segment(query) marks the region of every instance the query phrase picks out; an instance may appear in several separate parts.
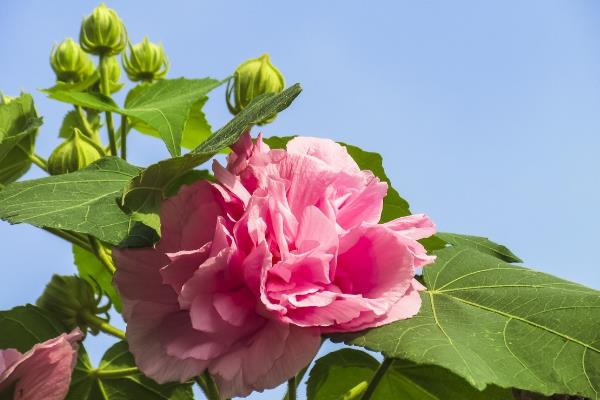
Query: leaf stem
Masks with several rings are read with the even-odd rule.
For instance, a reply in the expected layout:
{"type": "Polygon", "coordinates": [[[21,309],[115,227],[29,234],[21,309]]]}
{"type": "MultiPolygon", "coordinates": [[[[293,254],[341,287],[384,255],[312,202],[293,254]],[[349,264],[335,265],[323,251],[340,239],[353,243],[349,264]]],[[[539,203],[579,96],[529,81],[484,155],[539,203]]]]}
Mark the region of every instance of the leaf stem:
{"type": "Polygon", "coordinates": [[[137,367],[128,367],[130,368],[113,369],[109,370],[99,369],[90,370],[90,374],[103,379],[117,379],[141,373],[137,367]]]}
{"type": "Polygon", "coordinates": [[[43,229],[48,232],[52,234],[70,242],[90,252],[94,252],[92,247],[87,239],[83,236],[76,233],[48,227],[44,227],[43,229]]]}
{"type": "Polygon", "coordinates": [[[99,241],[99,240],[91,236],[89,236],[90,243],[92,248],[92,251],[103,265],[109,272],[112,276],[115,273],[116,269],[112,261],[111,257],[107,254],[105,249],[99,241]]]}
{"type": "Polygon", "coordinates": [[[390,366],[393,362],[393,358],[388,358],[386,357],[375,373],[361,399],[362,400],[369,400],[374,393],[378,385],[390,366]]]}
{"type": "MultiPolygon", "coordinates": [[[[101,54],[99,58],[100,69],[100,90],[103,95],[110,97],[110,87],[108,65],[109,56],[105,54],[101,54]]],[[[112,155],[117,156],[117,151],[113,119],[112,113],[106,110],[105,115],[108,133],[109,143],[110,150],[112,155]]]]}
{"type": "Polygon", "coordinates": [[[123,115],[121,115],[120,137],[121,153],[121,158],[125,160],[127,159],[127,116],[123,115]]]}
{"type": "Polygon", "coordinates": [[[87,310],[82,310],[81,316],[89,326],[101,331],[112,336],[125,340],[126,338],[125,332],[113,326],[101,318],[87,310]]]}

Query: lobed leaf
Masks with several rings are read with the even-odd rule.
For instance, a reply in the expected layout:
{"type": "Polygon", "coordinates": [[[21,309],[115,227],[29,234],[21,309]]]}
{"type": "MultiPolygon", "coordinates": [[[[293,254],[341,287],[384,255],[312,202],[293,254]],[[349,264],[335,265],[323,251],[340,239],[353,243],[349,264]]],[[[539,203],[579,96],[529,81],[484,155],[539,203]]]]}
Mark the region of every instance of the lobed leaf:
{"type": "Polygon", "coordinates": [[[506,247],[491,241],[487,238],[483,237],[450,233],[438,232],[437,236],[446,242],[451,245],[457,246],[470,247],[483,253],[488,254],[507,262],[512,263],[520,263],[523,261],[513,253],[506,247]]]}
{"type": "Polygon", "coordinates": [[[422,307],[418,315],[413,318],[355,334],[336,335],[336,339],[382,352],[388,356],[402,358],[420,364],[434,364],[445,368],[462,377],[480,390],[490,384],[524,389],[549,395],[555,393],[577,395],[598,399],[600,390],[600,292],[543,273],[506,263],[494,257],[464,246],[455,246],[437,252],[437,261],[424,269],[424,278],[428,291],[422,293],[422,307]]]}
{"type": "Polygon", "coordinates": [[[156,239],[156,233],[135,220],[133,216],[124,211],[119,205],[123,187],[139,173],[140,169],[116,157],[106,157],[81,170],[68,174],[53,176],[11,184],[0,192],[0,218],[12,223],[28,223],[35,226],[56,228],[91,235],[112,245],[127,244],[133,246],[142,246],[152,244],[156,239]]]}

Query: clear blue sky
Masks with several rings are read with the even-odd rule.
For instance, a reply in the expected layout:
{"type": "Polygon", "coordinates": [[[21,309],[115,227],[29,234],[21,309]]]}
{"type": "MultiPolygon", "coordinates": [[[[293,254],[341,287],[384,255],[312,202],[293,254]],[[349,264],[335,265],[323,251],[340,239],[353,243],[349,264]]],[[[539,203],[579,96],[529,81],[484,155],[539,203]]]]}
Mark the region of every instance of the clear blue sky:
{"type": "MultiPolygon", "coordinates": [[[[263,130],[267,136],[296,134],[329,137],[383,153],[388,174],[399,192],[411,202],[414,211],[428,213],[444,231],[486,235],[509,246],[529,266],[600,289],[600,274],[596,254],[600,211],[600,2],[572,0],[508,1],[319,1],[305,2],[191,1],[173,1],[167,10],[150,1],[107,1],[123,18],[135,43],[147,33],[153,41],[162,41],[173,64],[169,76],[225,78],[241,61],[267,51],[290,83],[301,82],[305,90],[293,106],[263,130]]],[[[56,136],[66,105],[49,101],[35,89],[51,86],[54,78],[47,61],[52,44],[68,36],[77,37],[81,17],[98,4],[94,1],[3,1],[0,17],[0,90],[13,96],[21,90],[32,92],[45,122],[38,141],[38,152],[46,157],[58,143],[56,136]]],[[[53,272],[74,273],[69,247],[44,232],[31,228],[0,223],[0,241],[2,289],[0,296],[1,310],[35,300],[53,272]]],[[[162,142],[132,134],[131,161],[143,166],[168,156],[162,142]]],[[[217,128],[229,120],[222,88],[215,92],[206,108],[210,122],[217,128]]],[[[90,348],[93,357],[97,360],[109,339],[99,337],[90,348]]],[[[252,399],[279,399],[279,393],[268,392],[252,399]]],[[[33,169],[27,176],[42,176],[33,169]]]]}

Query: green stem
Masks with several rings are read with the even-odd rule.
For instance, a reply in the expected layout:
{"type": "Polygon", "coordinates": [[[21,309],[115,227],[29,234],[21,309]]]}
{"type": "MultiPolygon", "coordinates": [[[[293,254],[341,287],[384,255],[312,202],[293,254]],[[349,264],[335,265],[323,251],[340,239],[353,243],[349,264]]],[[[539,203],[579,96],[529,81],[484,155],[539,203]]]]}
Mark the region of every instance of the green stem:
{"type": "Polygon", "coordinates": [[[295,376],[288,380],[288,387],[287,400],[296,400],[297,398],[297,381],[295,376]]]}
{"type": "Polygon", "coordinates": [[[90,243],[94,254],[95,254],[98,259],[109,272],[112,276],[115,273],[116,269],[114,265],[110,256],[106,252],[104,248],[100,242],[95,237],[89,236],[90,243]]]}
{"type": "Polygon", "coordinates": [[[75,109],[77,113],[78,117],[80,123],[83,128],[83,133],[91,139],[93,140],[97,140],[98,139],[96,133],[91,126],[81,106],[75,105],[75,109]]]}
{"type": "Polygon", "coordinates": [[[75,233],[53,228],[44,227],[43,229],[52,234],[70,242],[90,252],[94,252],[92,247],[89,242],[85,237],[75,233]]]}
{"type": "Polygon", "coordinates": [[[374,393],[378,385],[390,366],[393,362],[393,358],[385,358],[383,362],[379,367],[375,373],[361,399],[362,400],[369,400],[374,393]]]}
{"type": "Polygon", "coordinates": [[[127,159],[127,116],[123,115],[121,117],[120,136],[121,154],[121,158],[125,160],[127,159]]]}
{"type": "Polygon", "coordinates": [[[105,333],[123,340],[127,339],[126,338],[125,332],[113,326],[101,318],[87,310],[82,310],[81,316],[89,326],[105,333]]]}
{"type": "Polygon", "coordinates": [[[31,161],[40,168],[46,172],[48,172],[48,165],[47,161],[38,155],[34,153],[28,153],[28,156],[31,161]]]}
{"type": "Polygon", "coordinates": [[[131,367],[129,368],[114,369],[110,370],[96,369],[90,371],[90,375],[93,375],[99,378],[106,379],[116,379],[138,374],[141,373],[137,367],[131,367]]]}
{"type": "Polygon", "coordinates": [[[201,375],[195,378],[196,383],[197,383],[204,393],[208,400],[221,400],[220,394],[218,388],[216,384],[210,375],[207,370],[201,375]]]}
{"type": "MultiPolygon", "coordinates": [[[[110,97],[110,87],[108,66],[108,62],[109,56],[102,54],[100,57],[100,90],[103,95],[110,97]]],[[[116,145],[113,118],[111,112],[107,111],[105,114],[109,140],[109,144],[110,150],[112,155],[117,155],[117,149],[116,145]]]]}

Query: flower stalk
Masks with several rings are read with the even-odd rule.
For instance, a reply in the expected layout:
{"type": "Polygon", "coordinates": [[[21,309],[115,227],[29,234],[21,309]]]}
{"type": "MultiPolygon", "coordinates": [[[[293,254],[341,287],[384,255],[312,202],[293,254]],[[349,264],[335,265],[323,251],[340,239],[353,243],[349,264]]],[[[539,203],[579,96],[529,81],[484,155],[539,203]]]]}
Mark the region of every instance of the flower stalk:
{"type": "Polygon", "coordinates": [[[97,316],[86,310],[84,310],[81,315],[81,316],[89,326],[95,329],[120,339],[125,340],[126,338],[125,332],[113,326],[101,318],[97,316]]]}
{"type": "Polygon", "coordinates": [[[375,373],[361,399],[362,400],[370,400],[372,397],[378,385],[385,374],[393,362],[393,358],[385,358],[383,362],[379,367],[375,373]]]}
{"type": "MultiPolygon", "coordinates": [[[[109,58],[106,54],[102,54],[99,56],[100,60],[100,90],[102,94],[106,96],[110,96],[110,84],[109,67],[108,63],[109,58]]],[[[112,114],[110,111],[106,111],[105,116],[108,133],[110,153],[116,156],[117,154],[117,150],[115,136],[114,124],[112,114]]]]}

